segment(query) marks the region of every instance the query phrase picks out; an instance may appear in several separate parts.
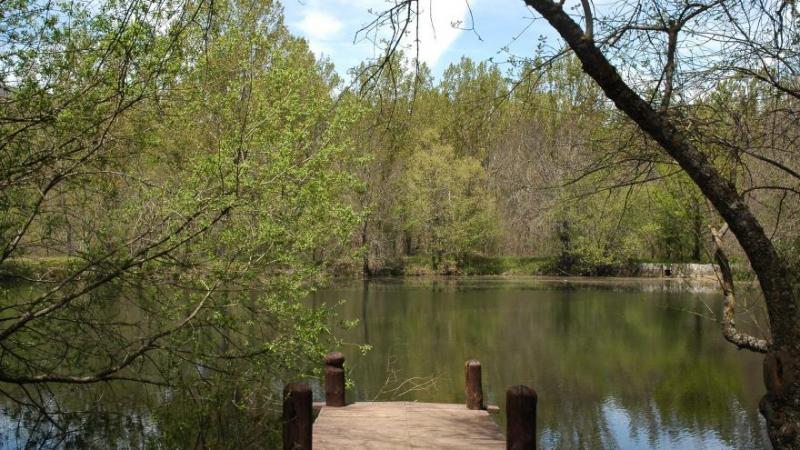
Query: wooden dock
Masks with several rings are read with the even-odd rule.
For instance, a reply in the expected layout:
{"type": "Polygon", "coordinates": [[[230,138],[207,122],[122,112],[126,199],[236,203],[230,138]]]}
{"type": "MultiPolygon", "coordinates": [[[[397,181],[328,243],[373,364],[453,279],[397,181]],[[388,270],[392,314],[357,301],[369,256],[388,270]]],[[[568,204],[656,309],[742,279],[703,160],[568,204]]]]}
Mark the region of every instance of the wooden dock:
{"type": "Polygon", "coordinates": [[[289,383],[284,388],[283,415],[283,450],[384,449],[468,449],[476,448],[520,450],[536,449],[536,418],[537,396],[535,391],[524,385],[511,386],[506,393],[507,432],[505,438],[490,416],[489,410],[498,411],[497,407],[485,406],[482,389],[481,364],[473,359],[465,363],[465,404],[422,403],[405,401],[389,402],[366,402],[347,404],[345,396],[344,355],[335,351],[325,357],[325,403],[314,406],[312,392],[307,383],[289,383]],[[313,409],[320,410],[315,420],[313,409]]]}
{"type": "Polygon", "coordinates": [[[349,448],[368,449],[468,449],[506,449],[506,440],[486,410],[468,410],[464,404],[450,404],[403,402],[363,402],[341,407],[323,407],[313,425],[313,449],[318,450],[336,450],[349,448]]]}

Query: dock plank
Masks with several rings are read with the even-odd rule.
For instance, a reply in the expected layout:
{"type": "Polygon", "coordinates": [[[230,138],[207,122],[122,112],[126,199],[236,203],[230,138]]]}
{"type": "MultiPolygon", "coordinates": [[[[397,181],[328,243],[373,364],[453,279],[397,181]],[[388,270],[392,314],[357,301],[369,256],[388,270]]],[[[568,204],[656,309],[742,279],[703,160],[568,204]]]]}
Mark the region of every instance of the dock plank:
{"type": "Polygon", "coordinates": [[[469,410],[464,405],[409,402],[361,402],[342,407],[322,407],[313,427],[313,449],[325,450],[359,448],[370,449],[459,449],[476,448],[505,449],[505,439],[487,411],[469,410]]]}

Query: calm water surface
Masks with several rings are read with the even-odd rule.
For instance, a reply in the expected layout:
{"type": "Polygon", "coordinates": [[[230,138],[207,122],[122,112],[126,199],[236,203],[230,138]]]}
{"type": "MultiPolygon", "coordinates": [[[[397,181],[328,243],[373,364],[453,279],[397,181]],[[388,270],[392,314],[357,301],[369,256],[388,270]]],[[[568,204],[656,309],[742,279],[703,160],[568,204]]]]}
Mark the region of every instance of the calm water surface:
{"type": "Polygon", "coordinates": [[[335,305],[341,320],[359,319],[358,325],[345,334],[344,351],[354,388],[348,393],[353,400],[394,399],[463,403],[463,363],[472,357],[482,361],[484,394],[488,403],[504,406],[504,389],[515,384],[528,384],[539,393],[538,423],[540,448],[701,449],[751,449],[770,448],[757,407],[763,389],[760,356],[737,350],[722,339],[717,323],[696,314],[719,309],[720,297],[711,289],[693,288],[665,282],[570,282],[517,279],[513,280],[480,280],[354,283],[318,292],[311,303],[335,305]],[[368,344],[373,348],[363,356],[356,344],[368,344]]]}

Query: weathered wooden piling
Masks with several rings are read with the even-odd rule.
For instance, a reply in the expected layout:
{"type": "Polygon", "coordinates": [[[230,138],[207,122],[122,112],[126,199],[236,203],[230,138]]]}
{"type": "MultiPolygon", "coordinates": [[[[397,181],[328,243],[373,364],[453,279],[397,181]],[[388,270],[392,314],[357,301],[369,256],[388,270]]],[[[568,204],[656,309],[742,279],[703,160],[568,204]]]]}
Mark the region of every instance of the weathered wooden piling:
{"type": "Polygon", "coordinates": [[[283,450],[311,450],[312,446],[312,424],[313,420],[312,409],[312,392],[308,385],[304,383],[289,383],[284,387],[283,396],[283,450]]]}
{"type": "MultiPolygon", "coordinates": [[[[345,405],[343,355],[337,352],[325,356],[325,382],[326,406],[318,402],[319,414],[314,423],[314,447],[318,450],[337,450],[345,448],[378,448],[383,449],[410,448],[460,449],[467,448],[501,449],[508,444],[497,426],[492,420],[488,412],[498,407],[485,407],[483,399],[480,361],[470,360],[465,363],[465,388],[467,408],[462,404],[442,404],[400,401],[388,402],[364,402],[345,405]]],[[[535,442],[533,437],[528,442],[535,442]]],[[[517,446],[512,448],[528,448],[517,446]]]]}
{"type": "Polygon", "coordinates": [[[465,388],[466,408],[472,410],[479,410],[484,409],[482,386],[481,363],[476,360],[468,360],[465,364],[465,388]]]}
{"type": "Polygon", "coordinates": [[[343,366],[345,359],[343,354],[339,352],[332,352],[325,356],[325,394],[326,406],[341,407],[346,406],[345,395],[345,376],[343,366]]]}
{"type": "Polygon", "coordinates": [[[511,386],[507,391],[506,401],[507,423],[507,450],[527,450],[536,448],[536,422],[537,396],[536,392],[528,386],[523,385],[511,386]]]}

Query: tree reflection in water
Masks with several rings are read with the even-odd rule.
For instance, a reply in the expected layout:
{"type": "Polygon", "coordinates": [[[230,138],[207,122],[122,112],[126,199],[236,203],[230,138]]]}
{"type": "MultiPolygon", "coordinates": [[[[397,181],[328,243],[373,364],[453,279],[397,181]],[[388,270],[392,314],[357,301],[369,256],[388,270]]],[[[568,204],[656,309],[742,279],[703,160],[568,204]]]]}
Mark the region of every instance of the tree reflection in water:
{"type": "MultiPolygon", "coordinates": [[[[539,395],[539,448],[552,449],[604,448],[641,449],[729,448],[746,449],[769,447],[757,406],[762,390],[759,356],[737,351],[721,337],[717,323],[687,311],[707,313],[706,304],[715,311],[720,299],[713,289],[688,289],[666,283],[588,283],[474,279],[450,281],[356,283],[322,291],[309,300],[309,306],[337,305],[340,319],[359,319],[359,326],[344,334],[345,344],[370,344],[374,348],[363,356],[356,345],[343,346],[354,389],[348,394],[352,400],[369,400],[386,390],[387,370],[396,371],[396,379],[436,379],[429,389],[411,389],[401,398],[425,401],[462,403],[463,399],[463,362],[473,357],[482,361],[485,397],[489,404],[502,404],[507,386],[523,383],[534,387],[539,395]]],[[[0,417],[0,447],[13,448],[271,448],[278,445],[279,368],[270,367],[259,373],[239,372],[253,367],[232,362],[223,373],[186,365],[186,385],[171,389],[123,382],[88,386],[51,386],[29,391],[3,386],[4,393],[20,401],[5,402],[0,417]],[[44,415],[33,403],[50,406],[44,415]]]]}
{"type": "Polygon", "coordinates": [[[716,312],[720,297],[711,285],[707,288],[660,282],[548,282],[529,280],[472,280],[371,283],[367,293],[361,285],[349,285],[317,293],[316,302],[348,301],[340,309],[342,319],[360,319],[360,328],[351,331],[345,341],[361,344],[367,337],[374,350],[363,356],[354,348],[345,348],[357,399],[371,399],[385,382],[388,357],[401,377],[436,376],[436,389],[409,392],[404,399],[459,403],[463,401],[463,362],[471,357],[481,360],[484,372],[484,391],[489,403],[502,404],[506,387],[523,382],[538,390],[540,448],[574,449],[579,448],[674,448],[762,448],[769,446],[757,405],[764,388],[760,380],[761,363],[758,355],[739,351],[723,340],[716,322],[700,316],[708,313],[707,306],[716,312]]]}

